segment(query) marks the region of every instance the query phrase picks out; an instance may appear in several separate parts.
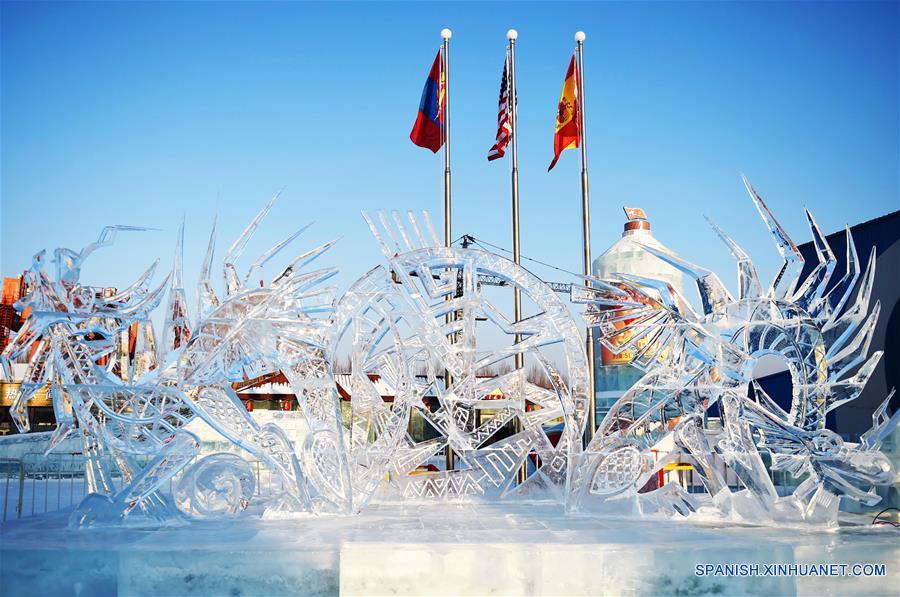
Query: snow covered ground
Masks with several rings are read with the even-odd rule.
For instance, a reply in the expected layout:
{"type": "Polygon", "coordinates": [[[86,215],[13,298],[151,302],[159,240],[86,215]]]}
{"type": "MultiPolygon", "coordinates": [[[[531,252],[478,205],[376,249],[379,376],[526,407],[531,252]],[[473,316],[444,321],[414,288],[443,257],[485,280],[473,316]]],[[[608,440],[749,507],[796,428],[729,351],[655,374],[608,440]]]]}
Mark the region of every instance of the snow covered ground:
{"type": "Polygon", "coordinates": [[[182,595],[473,594],[786,594],[813,595],[896,594],[900,585],[900,531],[894,528],[847,524],[834,531],[701,525],[684,521],[609,519],[563,514],[557,505],[469,504],[461,505],[375,506],[356,517],[296,517],[274,520],[245,517],[226,522],[196,521],[177,527],[152,530],[126,529],[66,530],[67,510],[8,522],[0,528],[0,588],[7,595],[182,595]],[[858,562],[886,564],[886,577],[715,577],[695,575],[696,564],[853,564],[858,562]]]}

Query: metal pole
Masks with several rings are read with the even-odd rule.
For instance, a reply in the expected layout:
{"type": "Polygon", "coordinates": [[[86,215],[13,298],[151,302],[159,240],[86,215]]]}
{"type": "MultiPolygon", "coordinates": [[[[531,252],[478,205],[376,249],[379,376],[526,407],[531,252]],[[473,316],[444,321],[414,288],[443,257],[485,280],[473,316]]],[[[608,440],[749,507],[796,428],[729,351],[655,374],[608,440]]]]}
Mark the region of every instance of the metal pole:
{"type": "MultiPolygon", "coordinates": [[[[451,30],[446,28],[441,31],[443,56],[442,65],[442,74],[444,90],[443,106],[444,166],[444,245],[449,248],[452,243],[451,190],[450,139],[450,71],[449,42],[452,36],[451,30]]],[[[446,470],[452,470],[455,465],[453,452],[448,442],[446,450],[446,470]]],[[[452,384],[452,377],[450,372],[445,369],[444,374],[445,389],[449,389],[452,384]]],[[[448,314],[445,319],[448,324],[453,320],[453,314],[448,314]]]]}
{"type": "Polygon", "coordinates": [[[17,519],[23,517],[23,499],[25,484],[25,467],[24,460],[19,460],[19,489],[16,508],[16,515],[17,519]]]}
{"type": "MultiPolygon", "coordinates": [[[[517,101],[515,51],[515,45],[518,35],[516,29],[511,29],[507,32],[509,59],[509,88],[511,143],[511,175],[513,254],[513,260],[518,265],[521,261],[520,246],[519,213],[518,162],[517,155],[517,101]]],[[[514,321],[518,322],[522,319],[521,304],[521,290],[515,286],[514,291],[514,321]]],[[[517,483],[522,484],[526,478],[526,466],[524,462],[517,472],[517,483]]],[[[523,369],[524,359],[522,353],[516,353],[515,358],[515,368],[519,370],[523,369]]],[[[520,420],[516,418],[513,432],[518,433],[522,431],[522,426],[520,420]]],[[[517,334],[515,340],[517,344],[522,339],[517,334]]]]}
{"type": "Polygon", "coordinates": [[[450,68],[449,49],[449,42],[453,32],[446,28],[441,31],[443,58],[444,100],[443,104],[444,158],[444,241],[445,247],[450,247],[452,241],[451,218],[451,177],[450,154],[450,68]]]}
{"type": "MultiPolygon", "coordinates": [[[[6,471],[6,482],[4,494],[3,509],[3,521],[5,522],[7,518],[9,488],[11,476],[11,471],[6,471]]],[[[9,460],[9,464],[13,463],[9,460]]],[[[5,461],[3,464],[7,464],[5,461]]]]}
{"type": "MultiPolygon", "coordinates": [[[[509,91],[511,136],[511,183],[512,205],[512,233],[513,259],[516,264],[520,263],[519,202],[517,146],[517,100],[515,54],[515,44],[518,34],[516,30],[510,29],[507,34],[510,67],[509,77],[510,93],[509,91]]],[[[514,315],[516,323],[522,318],[521,309],[521,294],[519,288],[514,288],[514,315]]],[[[524,366],[522,354],[515,354],[515,369],[520,369],[524,366]]],[[[517,335],[516,342],[521,339],[517,335]]]]}
{"type": "MultiPolygon", "coordinates": [[[[574,35],[577,43],[577,74],[579,129],[581,156],[582,221],[583,255],[583,273],[587,276],[591,275],[590,222],[589,189],[587,159],[585,118],[583,44],[586,36],[584,32],[579,31],[574,35]]],[[[591,441],[596,425],[596,394],[594,364],[594,352],[593,329],[588,327],[586,335],[586,346],[588,381],[588,421],[585,432],[585,441],[586,445],[591,441]]],[[[589,287],[591,282],[586,282],[589,287]]]]}

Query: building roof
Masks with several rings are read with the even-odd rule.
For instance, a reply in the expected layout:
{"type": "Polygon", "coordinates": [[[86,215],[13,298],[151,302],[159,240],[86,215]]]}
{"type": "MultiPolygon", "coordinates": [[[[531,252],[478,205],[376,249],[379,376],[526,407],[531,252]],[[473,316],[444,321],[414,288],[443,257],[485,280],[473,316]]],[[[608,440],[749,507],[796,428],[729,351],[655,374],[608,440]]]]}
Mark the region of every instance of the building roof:
{"type": "MultiPolygon", "coordinates": [[[[396,393],[396,388],[384,380],[381,376],[370,374],[369,378],[373,383],[380,396],[384,397],[394,397],[396,393]]],[[[342,396],[351,396],[350,390],[352,374],[348,373],[341,373],[333,375],[338,386],[338,389],[342,396]]]]}
{"type": "MultiPolygon", "coordinates": [[[[864,228],[874,225],[889,222],[896,220],[896,224],[900,224],[900,210],[890,212],[866,221],[850,226],[851,232],[855,234],[858,231],[864,228]]],[[[826,235],[827,240],[833,237],[843,236],[846,230],[842,229],[833,232],[826,235]]],[[[811,246],[813,240],[797,245],[801,247],[811,246]]]]}
{"type": "Polygon", "coordinates": [[[245,395],[249,394],[254,395],[292,395],[295,393],[288,383],[264,383],[259,385],[243,388],[237,391],[240,395],[245,395]]]}

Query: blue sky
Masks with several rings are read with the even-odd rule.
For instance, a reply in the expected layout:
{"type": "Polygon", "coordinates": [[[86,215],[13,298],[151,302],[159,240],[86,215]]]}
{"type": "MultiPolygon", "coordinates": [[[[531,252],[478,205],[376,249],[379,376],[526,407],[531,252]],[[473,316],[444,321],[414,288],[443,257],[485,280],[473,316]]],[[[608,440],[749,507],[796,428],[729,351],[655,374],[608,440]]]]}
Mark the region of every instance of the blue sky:
{"type": "MultiPolygon", "coordinates": [[[[2,15],[2,148],[2,274],[17,274],[42,247],[87,245],[105,224],[146,225],[161,231],[122,236],[114,248],[96,254],[83,274],[87,283],[122,286],[159,255],[168,265],[179,220],[186,216],[185,281],[196,279],[212,218],[219,216],[219,256],[274,191],[285,192],[245,256],[245,263],[302,225],[316,220],[297,248],[344,236],[327,261],[342,268],[336,283],[343,288],[380,261],[359,211],[378,208],[427,209],[440,219],[441,158],[411,144],[408,136],[442,27],[452,27],[454,237],[465,232],[510,247],[508,163],[485,160],[496,130],[497,97],[507,28],[517,27],[522,253],[576,272],[580,267],[580,199],[577,153],[569,151],[549,175],[554,114],[576,29],[586,30],[586,91],[594,253],[610,245],[622,231],[622,204],[645,207],[661,240],[687,258],[717,270],[727,284],[734,286],[733,264],[701,216],[711,216],[756,258],[766,278],[775,273],[777,257],[739,179],[746,172],[798,243],[809,239],[802,208],[808,205],[827,232],[900,208],[898,3],[432,3],[2,3],[2,15]]],[[[563,275],[535,266],[534,273],[556,281],[563,275]]]]}

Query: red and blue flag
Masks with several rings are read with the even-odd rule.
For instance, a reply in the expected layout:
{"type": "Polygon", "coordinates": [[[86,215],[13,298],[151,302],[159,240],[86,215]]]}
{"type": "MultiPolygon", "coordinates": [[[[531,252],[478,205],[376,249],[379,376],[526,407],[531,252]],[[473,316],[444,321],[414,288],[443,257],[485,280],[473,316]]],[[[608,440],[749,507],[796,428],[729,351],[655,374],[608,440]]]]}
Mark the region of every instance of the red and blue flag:
{"type": "Polygon", "coordinates": [[[432,66],[422,94],[416,121],[410,134],[410,138],[415,145],[429,149],[437,153],[444,141],[444,111],[445,77],[441,52],[440,49],[432,66]]]}

